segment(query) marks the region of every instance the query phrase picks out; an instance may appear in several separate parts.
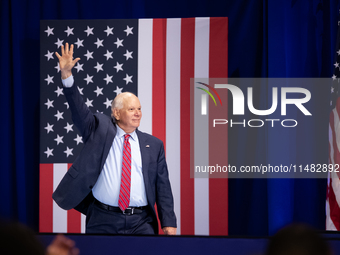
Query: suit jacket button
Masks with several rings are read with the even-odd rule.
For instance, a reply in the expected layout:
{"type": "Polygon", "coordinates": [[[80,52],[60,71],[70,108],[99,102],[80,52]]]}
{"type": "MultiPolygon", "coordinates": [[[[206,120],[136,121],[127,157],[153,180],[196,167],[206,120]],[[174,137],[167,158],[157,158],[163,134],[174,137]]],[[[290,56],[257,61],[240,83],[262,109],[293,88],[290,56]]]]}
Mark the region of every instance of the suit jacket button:
{"type": "Polygon", "coordinates": [[[91,185],[88,187],[91,189],[94,187],[91,185]]]}

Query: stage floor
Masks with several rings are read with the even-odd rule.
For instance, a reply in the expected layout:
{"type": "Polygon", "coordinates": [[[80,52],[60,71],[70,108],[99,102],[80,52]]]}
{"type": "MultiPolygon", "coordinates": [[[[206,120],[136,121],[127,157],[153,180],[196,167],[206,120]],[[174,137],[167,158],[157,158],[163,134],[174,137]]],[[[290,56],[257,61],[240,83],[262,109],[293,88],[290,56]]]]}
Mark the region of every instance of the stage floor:
{"type": "MultiPolygon", "coordinates": [[[[65,235],[76,242],[76,246],[80,249],[80,255],[110,254],[127,254],[131,251],[151,255],[157,254],[168,255],[194,254],[197,255],[215,254],[234,255],[257,255],[264,254],[269,239],[265,237],[261,238],[253,237],[218,237],[196,236],[132,236],[110,235],[96,235],[74,234],[65,235]],[[128,252],[124,247],[128,247],[128,252]]],[[[340,232],[321,232],[322,236],[329,242],[335,254],[340,254],[340,232]]],[[[46,247],[53,239],[55,234],[39,234],[38,237],[46,247]]]]}

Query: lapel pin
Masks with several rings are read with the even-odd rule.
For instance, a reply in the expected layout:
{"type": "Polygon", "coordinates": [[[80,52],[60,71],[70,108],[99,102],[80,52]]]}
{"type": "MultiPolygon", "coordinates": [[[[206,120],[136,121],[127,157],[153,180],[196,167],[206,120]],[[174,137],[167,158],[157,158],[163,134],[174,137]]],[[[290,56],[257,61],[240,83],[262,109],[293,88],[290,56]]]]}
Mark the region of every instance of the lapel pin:
{"type": "Polygon", "coordinates": [[[151,147],[148,145],[146,145],[146,147],[151,147]]]}

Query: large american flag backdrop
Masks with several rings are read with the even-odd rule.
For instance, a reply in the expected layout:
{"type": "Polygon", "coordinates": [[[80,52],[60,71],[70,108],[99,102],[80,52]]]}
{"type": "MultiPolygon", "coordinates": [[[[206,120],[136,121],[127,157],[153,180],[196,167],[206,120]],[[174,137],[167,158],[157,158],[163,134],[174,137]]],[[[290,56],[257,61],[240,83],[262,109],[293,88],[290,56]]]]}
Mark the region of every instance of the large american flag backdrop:
{"type": "Polygon", "coordinates": [[[216,179],[190,178],[190,163],[193,153],[191,128],[193,124],[190,110],[193,104],[190,100],[190,78],[218,78],[227,77],[228,41],[228,18],[179,18],[174,19],[104,20],[83,20],[41,21],[41,45],[40,60],[41,66],[40,135],[40,209],[39,232],[85,233],[85,216],[74,210],[66,211],[58,207],[52,199],[52,193],[82,148],[83,142],[72,122],[68,106],[63,94],[58,62],[54,52],[60,51],[60,46],[67,42],[74,45],[74,57],[82,58],[73,69],[76,84],[88,107],[94,112],[98,111],[110,115],[111,100],[119,93],[129,91],[136,93],[141,101],[143,116],[139,129],[160,138],[164,143],[175,205],[178,227],[178,234],[191,235],[228,235],[228,179],[216,179]]]}

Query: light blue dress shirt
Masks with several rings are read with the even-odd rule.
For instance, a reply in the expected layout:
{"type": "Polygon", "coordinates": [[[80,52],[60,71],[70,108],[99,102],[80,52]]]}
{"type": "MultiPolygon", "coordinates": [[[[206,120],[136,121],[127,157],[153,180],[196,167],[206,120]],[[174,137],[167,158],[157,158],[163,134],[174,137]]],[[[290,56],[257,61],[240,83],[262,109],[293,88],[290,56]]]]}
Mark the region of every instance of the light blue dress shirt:
{"type": "MultiPolygon", "coordinates": [[[[98,179],[92,190],[94,197],[99,201],[105,204],[113,206],[118,206],[118,201],[119,197],[122,166],[123,146],[125,133],[117,124],[117,132],[110,150],[98,179]]],[[[131,147],[131,177],[130,200],[129,206],[143,206],[147,205],[147,201],[143,176],[142,167],[141,155],[138,137],[135,131],[129,134],[132,136],[129,139],[131,147]]],[[[74,82],[73,76],[71,76],[62,81],[65,87],[71,87],[74,82]]]]}

